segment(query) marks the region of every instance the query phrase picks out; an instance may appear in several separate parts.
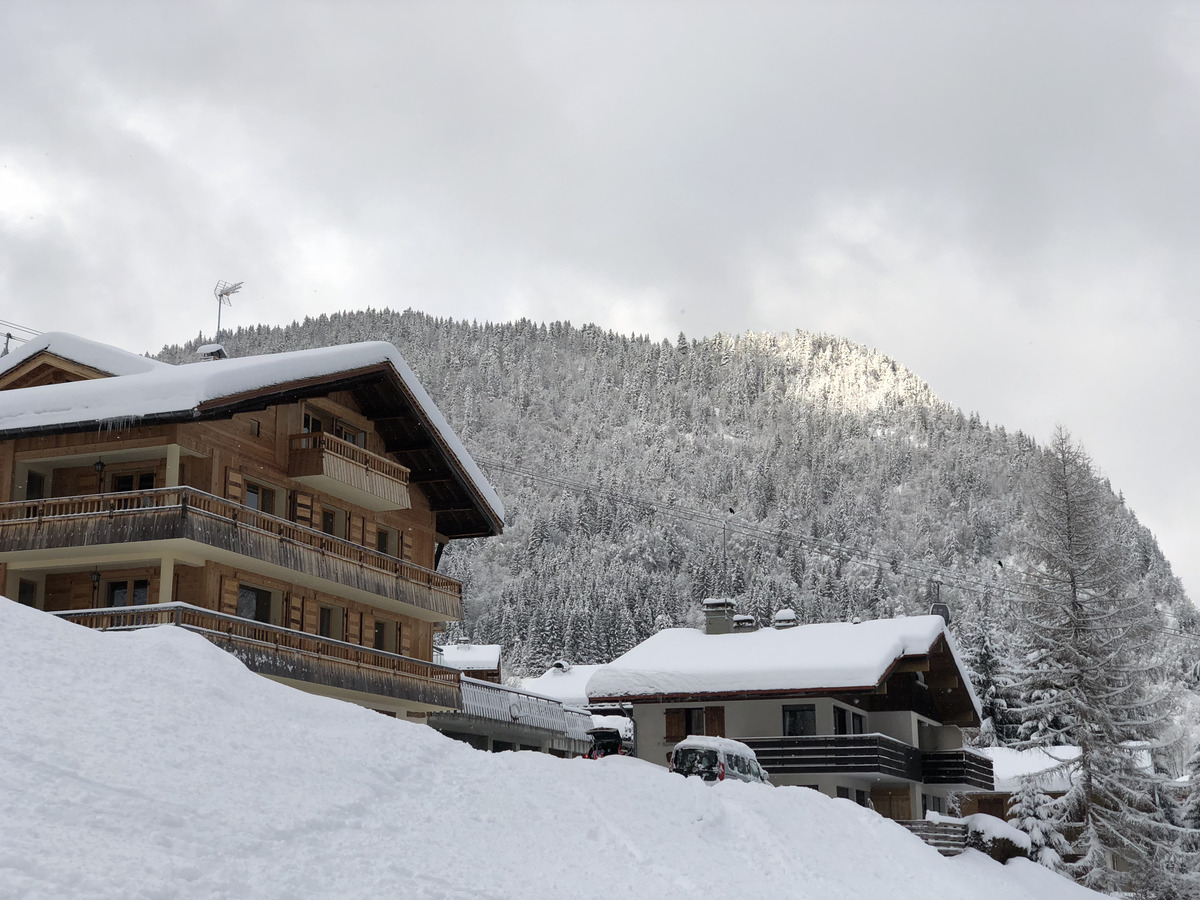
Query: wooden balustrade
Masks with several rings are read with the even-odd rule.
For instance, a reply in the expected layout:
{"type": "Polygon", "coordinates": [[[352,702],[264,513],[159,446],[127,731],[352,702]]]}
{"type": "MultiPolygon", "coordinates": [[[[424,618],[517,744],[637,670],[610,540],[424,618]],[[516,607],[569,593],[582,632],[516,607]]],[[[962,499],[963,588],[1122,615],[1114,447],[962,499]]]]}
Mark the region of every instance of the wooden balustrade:
{"type": "Polygon", "coordinates": [[[379,473],[407,485],[409,478],[410,470],[394,461],[326,432],[314,432],[292,435],[289,440],[289,450],[294,451],[313,450],[328,453],[379,473]]]}
{"type": "Polygon", "coordinates": [[[179,521],[198,516],[234,525],[238,532],[258,537],[244,542],[238,551],[266,560],[279,554],[267,537],[316,552],[320,560],[331,559],[398,579],[429,592],[431,602],[424,605],[453,619],[461,616],[461,584],[456,580],[387,554],[189,487],[172,487],[133,492],[87,495],[0,504],[0,549],[26,549],[50,545],[46,530],[53,525],[61,526],[53,546],[64,546],[184,537],[216,540],[202,533],[176,533],[179,521]],[[147,526],[141,530],[125,527],[103,534],[93,525],[106,519],[147,526]]]}
{"type": "Polygon", "coordinates": [[[434,705],[452,709],[461,706],[460,671],[421,660],[243,618],[183,603],[173,603],[59,612],[54,615],[81,625],[104,630],[128,630],[171,624],[199,634],[237,656],[253,670],[270,675],[434,705]]]}

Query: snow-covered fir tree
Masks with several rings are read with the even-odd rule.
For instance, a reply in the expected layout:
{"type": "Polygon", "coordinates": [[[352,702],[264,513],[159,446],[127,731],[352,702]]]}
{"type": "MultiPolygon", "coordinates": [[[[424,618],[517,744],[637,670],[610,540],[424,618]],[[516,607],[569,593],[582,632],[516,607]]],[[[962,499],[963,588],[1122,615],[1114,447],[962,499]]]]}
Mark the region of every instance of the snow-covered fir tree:
{"type": "Polygon", "coordinates": [[[1039,830],[1070,834],[1073,859],[1064,868],[1088,886],[1107,891],[1127,890],[1138,878],[1160,870],[1176,850],[1178,834],[1161,802],[1161,779],[1151,770],[1149,749],[1168,724],[1171,709],[1161,679],[1163,667],[1159,652],[1162,618],[1151,597],[1139,593],[1132,560],[1132,539],[1115,497],[1094,474],[1089,458],[1060,427],[1043,457],[1035,496],[1026,581],[1032,597],[1026,605],[1029,654],[1022,676],[1026,704],[1022,710],[1024,746],[1048,748],[1064,743],[1079,746],[1079,757],[1064,766],[1071,776],[1071,786],[1064,795],[1037,808],[1049,812],[1039,830]]]}

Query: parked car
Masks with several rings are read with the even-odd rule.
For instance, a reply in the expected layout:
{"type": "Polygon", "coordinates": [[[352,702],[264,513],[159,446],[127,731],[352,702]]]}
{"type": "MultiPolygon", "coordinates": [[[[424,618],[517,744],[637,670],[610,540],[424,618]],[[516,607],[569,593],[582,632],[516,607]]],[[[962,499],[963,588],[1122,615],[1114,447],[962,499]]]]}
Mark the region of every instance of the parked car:
{"type": "Polygon", "coordinates": [[[743,743],[725,738],[689,735],[675,746],[670,757],[670,771],[686,776],[698,776],[710,783],[729,779],[766,784],[770,784],[769,776],[758,762],[754,751],[743,743]]]}
{"type": "Polygon", "coordinates": [[[589,730],[588,734],[592,741],[592,745],[584,757],[590,759],[598,759],[611,755],[632,755],[632,745],[619,728],[611,727],[597,727],[589,730]]]}

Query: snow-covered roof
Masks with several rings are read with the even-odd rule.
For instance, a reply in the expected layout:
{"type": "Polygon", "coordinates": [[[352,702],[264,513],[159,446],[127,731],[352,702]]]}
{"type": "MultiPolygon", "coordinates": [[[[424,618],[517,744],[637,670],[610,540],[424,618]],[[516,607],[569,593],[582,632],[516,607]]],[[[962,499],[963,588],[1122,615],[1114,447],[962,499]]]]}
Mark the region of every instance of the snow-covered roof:
{"type": "Polygon", "coordinates": [[[168,364],[115,347],[63,332],[46,332],[25,342],[23,346],[0,358],[0,375],[14,369],[43,351],[114,376],[131,375],[169,368],[168,364]]]}
{"type": "Polygon", "coordinates": [[[505,511],[500,499],[396,348],[387,342],[370,342],[222,360],[217,364],[171,366],[69,335],[55,334],[39,338],[51,351],[99,369],[122,368],[117,377],[0,391],[0,435],[55,428],[126,426],[145,420],[183,420],[201,415],[201,407],[221,400],[292,383],[327,378],[386,363],[390,364],[418,405],[427,422],[436,431],[480,495],[501,522],[505,511]]]}
{"type": "Polygon", "coordinates": [[[604,666],[593,664],[588,665],[571,665],[564,669],[557,666],[551,668],[540,676],[521,679],[521,686],[526,690],[558,700],[568,705],[583,706],[589,702],[586,688],[591,677],[604,666]]]}
{"type": "Polygon", "coordinates": [[[444,665],[466,671],[473,670],[500,669],[501,645],[448,644],[441,647],[444,665]]]}
{"type": "Polygon", "coordinates": [[[763,629],[749,633],[709,634],[690,628],[662,630],[598,671],[589,680],[586,690],[590,698],[629,698],[662,695],[718,694],[735,692],[839,690],[875,687],[900,657],[926,655],[940,637],[944,636],[978,715],[980,708],[943,618],[929,615],[856,623],[820,623],[784,629],[763,629]]]}

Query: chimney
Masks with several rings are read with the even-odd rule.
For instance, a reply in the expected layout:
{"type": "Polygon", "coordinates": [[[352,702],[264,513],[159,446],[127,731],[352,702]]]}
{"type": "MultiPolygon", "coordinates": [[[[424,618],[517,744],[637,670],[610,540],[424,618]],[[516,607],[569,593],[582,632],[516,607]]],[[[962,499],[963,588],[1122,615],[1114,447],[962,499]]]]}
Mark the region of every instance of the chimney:
{"type": "Polygon", "coordinates": [[[711,598],[703,601],[705,616],[705,634],[727,634],[733,630],[733,619],[736,608],[736,604],[734,600],[727,598],[711,598]]]}
{"type": "Polygon", "coordinates": [[[779,610],[774,614],[772,622],[772,627],[779,630],[797,627],[799,623],[795,611],[789,608],[779,610]]]}
{"type": "Polygon", "coordinates": [[[733,633],[742,633],[757,631],[757,624],[753,616],[745,614],[733,616],[733,633]]]}
{"type": "Polygon", "coordinates": [[[211,344],[206,344],[197,348],[196,355],[201,357],[202,361],[211,361],[229,358],[224,346],[218,343],[211,344]]]}

